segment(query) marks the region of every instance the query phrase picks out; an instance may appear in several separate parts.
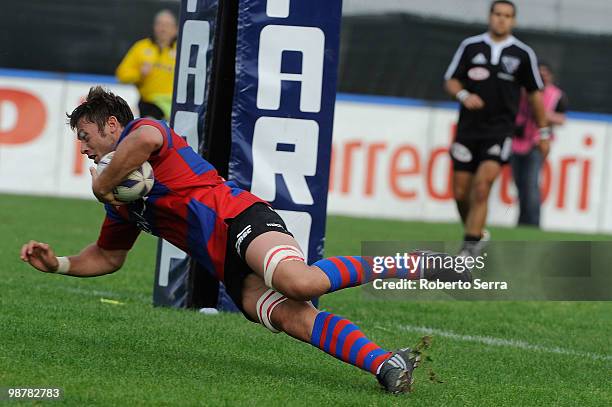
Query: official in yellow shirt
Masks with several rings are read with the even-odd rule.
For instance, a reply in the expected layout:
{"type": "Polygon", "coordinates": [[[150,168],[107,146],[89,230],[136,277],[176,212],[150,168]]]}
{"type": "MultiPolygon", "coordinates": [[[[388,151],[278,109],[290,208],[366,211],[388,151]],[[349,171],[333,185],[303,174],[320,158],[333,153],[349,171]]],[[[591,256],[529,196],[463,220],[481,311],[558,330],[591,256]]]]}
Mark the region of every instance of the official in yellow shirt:
{"type": "Polygon", "coordinates": [[[140,96],[139,106],[140,117],[151,117],[157,119],[169,119],[172,101],[173,86],[176,52],[177,22],[175,16],[168,10],[162,10],[156,14],[153,28],[154,34],[152,38],[147,38],[137,41],[129,50],[116,70],[116,77],[120,82],[133,84],[137,86],[140,96]]]}

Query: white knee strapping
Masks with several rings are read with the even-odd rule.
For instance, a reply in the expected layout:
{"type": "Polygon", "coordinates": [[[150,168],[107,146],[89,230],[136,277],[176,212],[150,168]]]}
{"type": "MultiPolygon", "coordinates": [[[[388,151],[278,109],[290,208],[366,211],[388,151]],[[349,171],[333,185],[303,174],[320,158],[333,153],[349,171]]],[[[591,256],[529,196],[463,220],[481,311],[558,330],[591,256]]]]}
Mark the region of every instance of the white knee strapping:
{"type": "Polygon", "coordinates": [[[256,304],[257,310],[257,314],[260,322],[267,328],[274,333],[279,333],[280,331],[273,326],[271,320],[271,316],[274,308],[286,300],[288,299],[281,294],[271,289],[269,289],[260,297],[256,304]]]}
{"type": "Polygon", "coordinates": [[[286,245],[280,245],[272,248],[268,251],[264,259],[264,281],[266,286],[273,289],[272,280],[273,275],[279,263],[286,260],[292,260],[305,261],[304,255],[297,247],[286,245]]]}

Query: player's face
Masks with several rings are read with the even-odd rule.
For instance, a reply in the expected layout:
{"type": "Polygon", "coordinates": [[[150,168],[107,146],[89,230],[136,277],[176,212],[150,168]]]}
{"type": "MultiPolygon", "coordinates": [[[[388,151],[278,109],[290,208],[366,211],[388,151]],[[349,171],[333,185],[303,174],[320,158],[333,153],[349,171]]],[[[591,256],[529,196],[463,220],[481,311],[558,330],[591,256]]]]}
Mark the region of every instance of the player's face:
{"type": "Polygon", "coordinates": [[[162,13],[156,19],[154,23],[154,32],[155,38],[159,41],[165,42],[169,42],[176,37],[177,31],[177,25],[174,17],[170,14],[162,13]]]}
{"type": "Polygon", "coordinates": [[[506,36],[510,34],[515,24],[515,10],[510,4],[496,4],[493,10],[490,14],[489,21],[489,29],[495,36],[500,37],[506,36]]]}
{"type": "Polygon", "coordinates": [[[97,124],[90,122],[83,118],[78,121],[76,130],[77,138],[80,142],[80,149],[81,153],[86,155],[97,164],[104,155],[114,150],[115,140],[111,133],[108,130],[109,125],[105,125],[104,131],[100,131],[97,124]]]}

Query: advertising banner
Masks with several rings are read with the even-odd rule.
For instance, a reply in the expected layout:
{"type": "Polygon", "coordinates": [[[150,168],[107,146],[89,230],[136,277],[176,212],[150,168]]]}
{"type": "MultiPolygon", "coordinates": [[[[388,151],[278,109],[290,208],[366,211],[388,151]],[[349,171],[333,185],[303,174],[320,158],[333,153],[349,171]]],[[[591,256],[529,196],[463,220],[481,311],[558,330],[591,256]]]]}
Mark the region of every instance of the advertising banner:
{"type": "Polygon", "coordinates": [[[232,146],[229,167],[229,177],[241,187],[270,202],[283,218],[306,254],[309,262],[316,261],[323,256],[330,155],[336,90],[341,12],[341,0],[312,0],[307,2],[284,0],[242,0],[239,4],[239,11],[236,56],[236,81],[232,121],[232,146]]]}
{"type": "MultiPolygon", "coordinates": [[[[218,9],[218,0],[182,0],[174,84],[174,92],[170,126],[180,135],[184,137],[192,148],[198,152],[201,143],[207,106],[207,100],[213,54],[214,35],[218,9]]],[[[153,297],[154,305],[185,306],[189,296],[188,279],[191,265],[185,253],[160,238],[159,243],[153,297]]]]}

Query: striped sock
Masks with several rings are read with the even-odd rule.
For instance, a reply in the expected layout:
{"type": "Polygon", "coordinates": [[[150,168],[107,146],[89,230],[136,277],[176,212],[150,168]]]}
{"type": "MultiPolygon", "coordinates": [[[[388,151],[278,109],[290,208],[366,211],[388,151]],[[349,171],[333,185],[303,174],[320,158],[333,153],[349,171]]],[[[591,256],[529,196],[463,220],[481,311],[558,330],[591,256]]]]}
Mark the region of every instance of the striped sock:
{"type": "Polygon", "coordinates": [[[311,344],[317,347],[327,353],[343,361],[370,372],[376,374],[380,365],[386,360],[391,353],[381,348],[370,340],[360,331],[358,327],[346,319],[326,312],[319,312],[315,320],[311,337],[311,344]]]}
{"type": "Polygon", "coordinates": [[[414,267],[398,268],[394,266],[387,268],[384,264],[378,265],[383,270],[379,272],[373,272],[373,257],[359,256],[340,256],[322,259],[316,262],[312,265],[318,267],[325,273],[329,280],[331,286],[328,292],[332,292],[342,289],[362,285],[377,279],[395,278],[412,279],[418,279],[422,278],[422,273],[420,270],[414,271],[414,267]]]}

